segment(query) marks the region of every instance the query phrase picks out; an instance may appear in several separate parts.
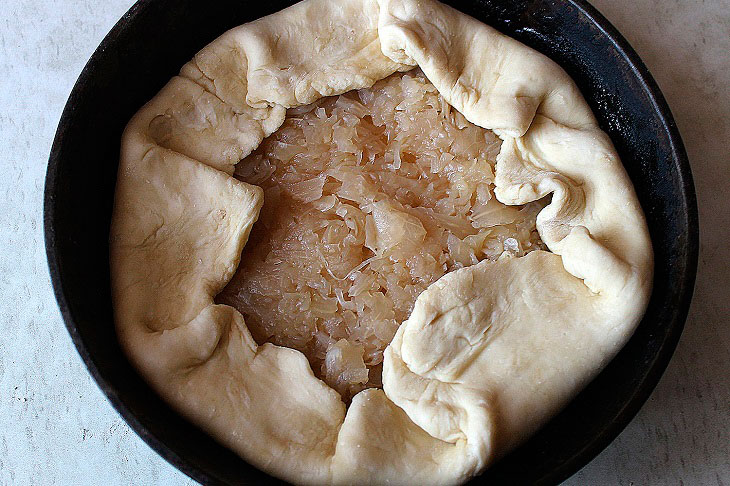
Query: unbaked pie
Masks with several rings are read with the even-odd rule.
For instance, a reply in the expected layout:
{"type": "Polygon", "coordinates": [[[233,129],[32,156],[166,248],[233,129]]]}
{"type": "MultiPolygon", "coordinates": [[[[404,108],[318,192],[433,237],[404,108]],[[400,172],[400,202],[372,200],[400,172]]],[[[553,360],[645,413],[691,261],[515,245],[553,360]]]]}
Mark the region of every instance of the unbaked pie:
{"type": "Polygon", "coordinates": [[[229,31],[204,48],[131,121],[124,131],[111,234],[111,272],[116,324],[121,344],[140,373],[174,407],[255,466],[288,481],[306,484],[446,484],[466,481],[532,433],[584,387],[627,341],[645,310],[651,288],[653,257],[645,220],[631,184],[608,137],[601,130],[572,80],[552,61],[478,21],[432,0],[309,0],[229,31]]]}

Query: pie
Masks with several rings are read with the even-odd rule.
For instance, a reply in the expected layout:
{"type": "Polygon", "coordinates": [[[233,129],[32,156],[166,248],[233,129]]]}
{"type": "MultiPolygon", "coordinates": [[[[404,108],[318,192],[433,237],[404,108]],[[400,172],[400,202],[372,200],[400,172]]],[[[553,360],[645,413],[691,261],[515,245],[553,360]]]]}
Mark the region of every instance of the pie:
{"type": "Polygon", "coordinates": [[[173,407],[258,468],[290,482],[305,484],[452,484],[466,481],[534,432],[578,393],[625,344],[644,313],[651,291],[653,256],[645,219],[631,183],[612,144],[569,76],[551,60],[472,18],[433,0],[306,0],[280,12],[230,30],[199,52],[129,123],[123,135],[110,241],[111,275],[117,334],[130,360],[149,383],[173,407]]]}

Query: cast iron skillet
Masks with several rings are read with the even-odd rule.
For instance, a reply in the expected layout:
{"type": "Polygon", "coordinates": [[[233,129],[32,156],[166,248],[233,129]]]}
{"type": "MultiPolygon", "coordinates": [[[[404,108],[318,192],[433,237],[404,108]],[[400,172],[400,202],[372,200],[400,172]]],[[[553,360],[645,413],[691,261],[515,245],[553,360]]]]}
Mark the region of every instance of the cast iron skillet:
{"type": "MultiPolygon", "coordinates": [[[[179,416],[144,383],[124,356],[114,334],[109,278],[108,238],[121,135],[126,122],[201,48],[228,29],[288,6],[289,1],[245,2],[238,0],[142,0],[130,9],[106,37],[84,69],[71,94],[60,121],[49,160],[45,191],[45,239],[51,277],[60,309],[71,337],[93,377],[122,417],[158,453],[192,478],[207,484],[241,484],[273,481],[179,416]]],[[[632,339],[606,369],[560,414],[521,447],[499,461],[473,482],[489,484],[554,484],[570,476],[605,448],[636,414],[657,383],[677,344],[688,310],[695,278],[698,247],[698,221],[695,195],[688,160],[672,115],[654,80],[629,44],[600,14],[583,0],[453,0],[448,3],[542,52],[561,64],[578,84],[604,129],[609,133],[634,184],[647,217],[655,251],[656,264],[654,288],[648,311],[632,339]]]]}

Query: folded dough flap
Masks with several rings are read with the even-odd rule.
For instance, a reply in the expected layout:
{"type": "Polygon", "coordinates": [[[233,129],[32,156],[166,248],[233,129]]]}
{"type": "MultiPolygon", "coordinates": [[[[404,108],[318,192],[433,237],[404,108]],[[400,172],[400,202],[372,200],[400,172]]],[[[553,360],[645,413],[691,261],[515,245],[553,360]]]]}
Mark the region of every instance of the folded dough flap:
{"type": "Polygon", "coordinates": [[[446,275],[418,297],[412,315],[402,325],[386,353],[383,375],[384,389],[390,399],[405,411],[414,422],[435,437],[446,441],[465,436],[468,450],[482,451],[482,466],[503,454],[534,431],[569,401],[622,346],[633,323],[626,323],[626,313],[607,313],[598,299],[584,284],[566,271],[558,255],[536,250],[524,257],[481,263],[446,275]]]}
{"type": "Polygon", "coordinates": [[[375,0],[307,0],[271,15],[233,29],[201,51],[193,61],[212,83],[220,97],[227,101],[236,98],[236,104],[241,104],[240,94],[245,94],[245,101],[249,106],[261,107],[276,105],[291,107],[310,103],[324,96],[340,94],[353,89],[367,87],[398,70],[406,67],[385,57],[380,50],[377,27],[378,5],[375,0]],[[236,80],[231,82],[218,80],[229,78],[236,80]],[[242,83],[246,89],[241,91],[242,83]]]}
{"type": "Polygon", "coordinates": [[[653,267],[653,255],[647,226],[632,185],[608,136],[597,128],[583,129],[570,128],[538,114],[527,133],[522,137],[505,139],[497,161],[495,195],[506,204],[522,204],[552,193],[552,201],[537,217],[537,227],[543,240],[553,252],[562,256],[565,268],[569,273],[583,280],[594,293],[601,295],[606,306],[613,307],[613,302],[619,301],[627,316],[633,316],[636,307],[642,311],[648,301],[653,267]]]}
{"type": "Polygon", "coordinates": [[[139,323],[153,330],[169,329],[190,321],[206,306],[234,273],[243,247],[263,201],[263,192],[260,188],[240,182],[224,173],[175,152],[152,145],[135,144],[129,137],[124,139],[111,234],[111,262],[117,315],[139,323]]]}
{"type": "Polygon", "coordinates": [[[498,135],[520,136],[526,132],[538,110],[548,110],[551,116],[563,124],[576,127],[595,126],[595,119],[569,76],[553,61],[474,19],[438,2],[409,0],[379,0],[381,8],[379,22],[380,42],[384,54],[397,62],[419,66],[448,102],[461,112],[470,122],[495,131],[498,135]]]}
{"type": "Polygon", "coordinates": [[[337,393],[315,377],[306,358],[298,351],[267,344],[258,347],[253,351],[248,342],[253,342],[240,314],[230,307],[226,306],[235,318],[212,356],[203,363],[182,374],[179,379],[165,384],[163,395],[192,420],[259,469],[300,484],[325,484],[331,482],[331,465],[340,426],[345,418],[345,406],[337,393]]]}
{"type": "Polygon", "coordinates": [[[285,115],[284,107],[262,108],[249,108],[237,112],[214,95],[189,79],[177,76],[171,79],[165,87],[135,115],[126,130],[125,137],[143,145],[154,144],[184,155],[229,174],[233,174],[234,166],[260,144],[263,139],[278,128],[283,122],[285,115]]]}
{"type": "Polygon", "coordinates": [[[368,389],[356,395],[353,399],[339,434],[336,451],[332,466],[334,484],[408,484],[431,485],[459,484],[469,478],[475,470],[477,459],[466,450],[466,442],[462,440],[453,444],[436,439],[414,423],[405,412],[386,397],[382,390],[368,389]]]}

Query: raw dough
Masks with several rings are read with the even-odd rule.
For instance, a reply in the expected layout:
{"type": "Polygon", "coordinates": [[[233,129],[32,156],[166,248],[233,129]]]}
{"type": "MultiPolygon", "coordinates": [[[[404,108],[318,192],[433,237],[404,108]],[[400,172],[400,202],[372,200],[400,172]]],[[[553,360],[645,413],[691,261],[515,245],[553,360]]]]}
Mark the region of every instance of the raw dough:
{"type": "Polygon", "coordinates": [[[255,466],[288,481],[306,484],[396,483],[439,484],[464,482],[538,428],[587,384],[627,341],[645,310],[651,288],[653,258],[646,223],[631,184],[608,137],[601,130],[573,82],[554,62],[487,26],[434,0],[307,0],[285,10],[231,30],[200,51],[163,90],[134,116],[124,132],[111,235],[111,265],[116,324],[121,344],[144,377],[172,405],[255,466]],[[369,85],[395,72],[418,65],[449,102],[473,123],[495,131],[503,140],[496,171],[496,197],[505,204],[523,204],[552,193],[552,202],[538,215],[538,231],[552,252],[535,251],[524,257],[483,263],[447,274],[421,294],[409,319],[402,324],[385,355],[382,390],[368,390],[356,395],[347,411],[338,394],[314,377],[304,356],[296,350],[254,343],[239,312],[212,300],[232,276],[262,203],[262,190],[231,178],[234,165],[281,125],[287,108],[369,85]]]}

